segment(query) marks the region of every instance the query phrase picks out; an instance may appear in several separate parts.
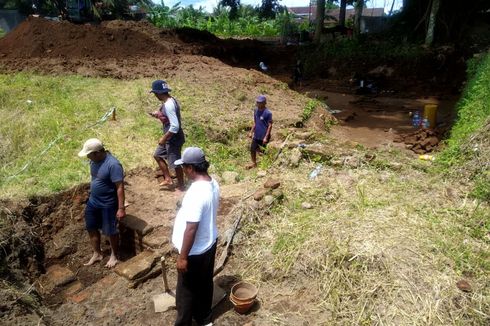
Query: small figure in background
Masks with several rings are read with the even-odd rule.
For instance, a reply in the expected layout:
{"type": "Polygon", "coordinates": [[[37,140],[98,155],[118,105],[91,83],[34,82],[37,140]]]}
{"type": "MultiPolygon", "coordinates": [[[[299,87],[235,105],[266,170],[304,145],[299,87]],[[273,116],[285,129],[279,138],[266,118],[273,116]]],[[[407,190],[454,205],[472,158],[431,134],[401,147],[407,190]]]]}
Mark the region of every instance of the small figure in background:
{"type": "Polygon", "coordinates": [[[256,157],[257,152],[262,153],[270,139],[271,132],[272,126],[272,114],[266,106],[266,97],[263,95],[259,95],[256,100],[256,107],[254,111],[254,123],[249,133],[249,137],[252,138],[251,148],[250,149],[251,153],[251,157],[252,163],[246,166],[247,169],[255,168],[257,166],[256,157]]]}
{"type": "Polygon", "coordinates": [[[262,72],[267,73],[269,72],[269,68],[268,67],[264,62],[260,62],[259,65],[260,68],[262,72]]]}
{"type": "Polygon", "coordinates": [[[299,85],[301,88],[301,83],[303,76],[303,65],[301,60],[297,60],[296,64],[293,71],[293,84],[296,85],[300,84],[299,85]]]}

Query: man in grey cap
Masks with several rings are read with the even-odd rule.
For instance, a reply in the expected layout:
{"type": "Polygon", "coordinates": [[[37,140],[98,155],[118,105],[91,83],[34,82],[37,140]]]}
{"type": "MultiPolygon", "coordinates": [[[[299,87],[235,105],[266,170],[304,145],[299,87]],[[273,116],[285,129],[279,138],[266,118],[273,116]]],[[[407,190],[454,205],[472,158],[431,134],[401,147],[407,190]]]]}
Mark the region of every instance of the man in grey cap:
{"type": "Polygon", "coordinates": [[[178,275],[176,294],[177,317],[175,325],[192,325],[192,318],[196,321],[198,325],[212,325],[211,309],[213,294],[213,277],[217,238],[217,231],[216,218],[219,206],[220,189],[218,183],[208,175],[209,163],[206,159],[203,151],[196,147],[185,148],[181,159],[174,161],[176,165],[182,166],[184,173],[192,183],[184,197],[180,208],[175,219],[172,237],[172,242],[179,252],[176,264],[178,275]]]}
{"type": "Polygon", "coordinates": [[[174,168],[178,182],[177,189],[183,192],[184,188],[184,179],[182,169],[173,163],[178,159],[180,159],[182,147],[185,141],[185,137],[182,126],[180,110],[180,106],[176,99],[168,94],[171,90],[166,82],[162,80],[155,80],[152,84],[152,88],[150,92],[154,94],[162,103],[160,110],[149,114],[161,120],[163,127],[163,135],[159,140],[157,147],[153,155],[158,165],[162,172],[164,180],[159,185],[163,187],[173,185],[169,170],[169,167],[174,168]]]}
{"type": "Polygon", "coordinates": [[[85,211],[85,220],[86,226],[94,252],[91,258],[85,265],[88,266],[100,261],[104,258],[101,249],[101,236],[99,230],[105,235],[109,237],[111,248],[111,255],[109,260],[105,266],[112,269],[118,262],[117,258],[119,237],[117,225],[118,221],[126,215],[125,210],[124,173],[123,169],[119,161],[106,150],[99,139],[93,138],[87,140],[84,144],[82,149],[78,154],[79,157],[86,157],[90,159],[90,171],[91,175],[90,194],[85,211]]]}

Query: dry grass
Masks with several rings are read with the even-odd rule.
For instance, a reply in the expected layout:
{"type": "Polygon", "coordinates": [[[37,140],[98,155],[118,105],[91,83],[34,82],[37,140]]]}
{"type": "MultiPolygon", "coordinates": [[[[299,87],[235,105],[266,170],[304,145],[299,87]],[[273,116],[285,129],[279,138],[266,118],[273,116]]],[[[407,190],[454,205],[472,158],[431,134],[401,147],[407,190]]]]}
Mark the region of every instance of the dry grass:
{"type": "MultiPolygon", "coordinates": [[[[287,202],[272,208],[269,215],[249,222],[243,231],[245,235],[240,245],[247,249],[240,251],[234,261],[234,270],[242,270],[242,277],[260,285],[262,308],[258,313],[259,325],[302,323],[318,325],[336,324],[349,325],[482,325],[488,322],[490,309],[488,275],[489,269],[489,238],[480,222],[488,221],[488,208],[468,199],[465,188],[424,171],[427,167],[427,162],[418,162],[401,154],[377,153],[378,157],[370,163],[355,168],[326,166],[318,179],[313,181],[307,180],[307,173],[314,168],[314,164],[306,163],[296,170],[275,169],[274,173],[282,180],[287,202]],[[473,290],[468,294],[456,288],[456,282],[463,278],[469,281],[473,290]],[[315,208],[307,210],[300,207],[302,202],[312,203],[315,208]],[[386,167],[394,163],[401,163],[393,170],[386,167]],[[390,158],[399,161],[386,164],[390,158]],[[480,226],[482,232],[474,232],[480,226]]],[[[348,155],[363,158],[363,153],[352,149],[348,155]]]]}

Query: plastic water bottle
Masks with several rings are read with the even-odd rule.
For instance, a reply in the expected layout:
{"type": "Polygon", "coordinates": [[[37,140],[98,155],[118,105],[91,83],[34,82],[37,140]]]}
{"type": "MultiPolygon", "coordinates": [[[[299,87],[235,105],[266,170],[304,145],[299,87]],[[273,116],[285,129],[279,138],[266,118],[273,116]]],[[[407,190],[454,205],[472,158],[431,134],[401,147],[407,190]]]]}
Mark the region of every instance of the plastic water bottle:
{"type": "Polygon", "coordinates": [[[420,127],[421,123],[421,117],[419,111],[415,111],[412,118],[412,124],[414,128],[416,128],[420,127]]]}
{"type": "Polygon", "coordinates": [[[426,118],[425,117],[422,121],[422,124],[423,128],[428,128],[430,127],[430,123],[428,119],[426,118]]]}
{"type": "Polygon", "coordinates": [[[322,165],[320,164],[318,165],[317,165],[315,169],[309,174],[309,178],[310,180],[314,180],[320,173],[322,168],[322,165]]]}

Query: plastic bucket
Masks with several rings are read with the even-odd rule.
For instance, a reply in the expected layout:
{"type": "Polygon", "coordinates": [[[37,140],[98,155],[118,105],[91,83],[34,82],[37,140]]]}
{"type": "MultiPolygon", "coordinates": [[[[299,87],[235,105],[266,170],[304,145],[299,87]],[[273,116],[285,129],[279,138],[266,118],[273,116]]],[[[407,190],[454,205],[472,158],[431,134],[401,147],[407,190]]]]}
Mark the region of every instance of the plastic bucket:
{"type": "Polygon", "coordinates": [[[426,104],[424,107],[424,109],[423,118],[427,119],[429,123],[429,128],[433,128],[436,126],[437,118],[437,107],[439,107],[435,104],[426,104]]]}

